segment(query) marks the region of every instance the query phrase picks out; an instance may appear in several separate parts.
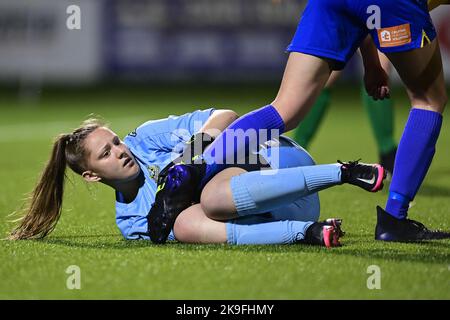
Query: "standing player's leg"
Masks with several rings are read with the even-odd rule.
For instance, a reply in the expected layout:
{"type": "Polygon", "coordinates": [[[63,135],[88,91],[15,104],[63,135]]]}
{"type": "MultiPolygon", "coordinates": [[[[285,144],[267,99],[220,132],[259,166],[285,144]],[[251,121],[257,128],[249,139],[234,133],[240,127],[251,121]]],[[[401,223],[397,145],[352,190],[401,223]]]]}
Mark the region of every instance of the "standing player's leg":
{"type": "MultiPolygon", "coordinates": [[[[326,83],[332,70],[337,70],[342,68],[355,51],[368,32],[354,19],[348,19],[347,7],[339,1],[331,0],[322,0],[320,1],[309,1],[304,11],[293,39],[287,49],[290,53],[279,91],[275,99],[271,104],[253,112],[247,114],[235,121],[228,129],[232,130],[241,129],[245,131],[249,129],[259,132],[259,130],[267,130],[267,134],[264,138],[270,139],[270,132],[273,128],[281,133],[294,129],[310,110],[326,83]]],[[[248,147],[248,139],[243,143],[230,143],[226,138],[226,133],[223,133],[214,141],[204,153],[204,158],[207,164],[206,181],[223,168],[217,161],[224,162],[228,155],[233,156],[239,150],[248,147]],[[224,155],[220,159],[216,159],[216,154],[224,155]]],[[[258,139],[256,145],[263,141],[258,139]]]]}
{"type": "Polygon", "coordinates": [[[376,232],[376,238],[380,240],[395,241],[404,241],[428,239],[438,239],[450,236],[448,233],[430,231],[423,226],[406,219],[410,201],[413,200],[429,168],[435,152],[435,148],[442,124],[442,113],[445,107],[447,100],[441,57],[438,40],[434,39],[431,43],[421,48],[410,51],[387,54],[389,58],[397,70],[406,87],[412,108],[401,139],[398,148],[390,190],[385,212],[379,207],[378,212],[378,222],[376,232]]]}
{"type": "Polygon", "coordinates": [[[236,139],[232,141],[228,141],[227,136],[227,132],[234,132],[238,130],[248,131],[249,130],[256,132],[256,146],[266,141],[260,140],[259,130],[264,130],[268,133],[263,137],[270,141],[272,130],[277,130],[280,134],[295,127],[299,120],[308,112],[323,88],[329,77],[331,70],[327,61],[318,57],[296,52],[292,52],[289,56],[282,82],[280,90],[275,101],[271,104],[249,113],[241,117],[230,125],[225,131],[215,139],[202,155],[207,164],[205,181],[209,179],[225,167],[226,159],[230,159],[230,155],[243,154],[242,150],[248,147],[247,140],[245,144],[241,143],[236,139]]]}
{"type": "Polygon", "coordinates": [[[308,149],[309,145],[311,141],[314,137],[327,111],[330,104],[331,95],[332,87],[337,79],[339,78],[341,71],[333,71],[323,90],[322,91],[316,101],[307,115],[303,120],[299,126],[294,130],[294,140],[304,148],[308,149]]]}
{"type": "MultiPolygon", "coordinates": [[[[375,100],[367,94],[367,93],[363,85],[361,88],[361,96],[364,107],[368,115],[373,133],[377,144],[380,162],[381,165],[391,173],[393,172],[394,163],[397,146],[394,137],[394,116],[393,103],[391,98],[380,100],[375,100]]],[[[379,53],[380,62],[382,67],[388,75],[390,74],[391,64],[385,54],[379,53]]]]}
{"type": "MultiPolygon", "coordinates": [[[[412,108],[398,147],[386,210],[377,207],[377,223],[375,234],[376,240],[393,241],[414,241],[450,237],[450,233],[438,232],[431,231],[417,221],[406,219],[410,201],[413,200],[428,170],[435,152],[435,146],[440,132],[442,121],[442,114],[447,100],[440,51],[435,29],[428,11],[427,1],[393,0],[365,0],[352,3],[353,10],[358,16],[361,23],[369,23],[373,17],[377,22],[370,25],[370,31],[373,41],[367,43],[373,47],[373,43],[387,56],[397,70],[407,89],[412,108]]],[[[383,76],[383,74],[374,73],[367,67],[366,72],[371,78],[375,75],[383,76]]],[[[374,52],[368,45],[368,53],[374,52]]]]}
{"type": "Polygon", "coordinates": [[[288,131],[296,127],[299,121],[304,118],[311,108],[322,90],[329,79],[332,68],[325,59],[299,52],[291,52],[285,70],[279,90],[275,99],[271,104],[276,109],[285,124],[284,130],[288,131]]]}

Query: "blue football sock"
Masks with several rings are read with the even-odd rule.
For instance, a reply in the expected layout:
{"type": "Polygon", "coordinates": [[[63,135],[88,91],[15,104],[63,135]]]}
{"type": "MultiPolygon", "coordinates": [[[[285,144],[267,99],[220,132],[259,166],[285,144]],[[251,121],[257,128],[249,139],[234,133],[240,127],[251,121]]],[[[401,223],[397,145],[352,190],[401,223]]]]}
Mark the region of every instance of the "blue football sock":
{"type": "Polygon", "coordinates": [[[263,143],[271,139],[273,133],[281,134],[284,130],[284,123],[278,112],[272,105],[268,105],[241,117],[235,121],[221,134],[210,144],[203,154],[203,158],[207,164],[206,169],[206,175],[203,180],[203,184],[218,172],[225,168],[225,164],[230,163],[230,160],[237,161],[237,155],[257,150],[247,150],[253,146],[256,148],[261,143],[263,143]],[[242,137],[238,137],[239,132],[243,133],[246,132],[250,134],[242,134],[242,137]]]}
{"type": "Polygon", "coordinates": [[[412,109],[405,127],[402,137],[398,146],[394,168],[394,173],[390,187],[388,199],[386,205],[386,211],[396,218],[401,219],[406,218],[409,206],[409,202],[413,200],[431,164],[435,151],[435,147],[440,131],[442,123],[442,116],[440,113],[421,109],[412,109]]]}
{"type": "Polygon", "coordinates": [[[320,165],[269,170],[248,172],[231,178],[230,184],[233,198],[237,213],[240,216],[255,214],[262,214],[295,201],[300,198],[319,191],[325,188],[341,183],[341,164],[332,164],[330,165],[320,165]]]}
{"type": "Polygon", "coordinates": [[[226,223],[227,235],[227,242],[230,244],[240,245],[275,244],[291,244],[303,239],[307,229],[313,222],[292,221],[292,220],[277,221],[251,224],[239,224],[239,219],[226,223]]]}

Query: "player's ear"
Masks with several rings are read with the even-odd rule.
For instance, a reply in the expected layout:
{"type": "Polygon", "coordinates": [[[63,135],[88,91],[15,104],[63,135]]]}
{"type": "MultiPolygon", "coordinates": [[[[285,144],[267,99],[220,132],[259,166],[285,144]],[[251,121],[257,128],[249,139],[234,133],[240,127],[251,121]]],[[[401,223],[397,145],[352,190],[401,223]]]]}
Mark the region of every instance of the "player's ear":
{"type": "Polygon", "coordinates": [[[82,174],[83,179],[88,182],[99,182],[101,179],[98,175],[93,172],[89,170],[85,171],[82,174]]]}

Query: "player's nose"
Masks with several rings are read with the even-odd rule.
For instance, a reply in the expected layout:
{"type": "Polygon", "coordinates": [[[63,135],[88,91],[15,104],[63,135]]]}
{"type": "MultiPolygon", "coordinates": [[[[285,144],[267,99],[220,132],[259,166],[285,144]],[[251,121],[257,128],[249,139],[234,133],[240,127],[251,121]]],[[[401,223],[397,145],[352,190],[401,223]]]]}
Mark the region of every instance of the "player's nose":
{"type": "Polygon", "coordinates": [[[119,146],[115,146],[114,149],[114,153],[115,153],[117,158],[120,159],[122,159],[127,156],[127,154],[125,150],[119,146]]]}

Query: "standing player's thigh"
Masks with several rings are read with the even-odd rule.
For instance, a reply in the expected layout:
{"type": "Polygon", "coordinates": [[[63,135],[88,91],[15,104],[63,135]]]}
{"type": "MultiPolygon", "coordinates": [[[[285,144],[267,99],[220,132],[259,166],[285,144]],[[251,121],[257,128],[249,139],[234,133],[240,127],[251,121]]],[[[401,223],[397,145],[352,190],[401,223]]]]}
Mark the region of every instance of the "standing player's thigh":
{"type": "Polygon", "coordinates": [[[406,88],[413,107],[434,111],[442,113],[444,109],[447,99],[441,56],[437,38],[425,47],[409,51],[386,54],[398,72],[406,88]]]}
{"type": "Polygon", "coordinates": [[[333,62],[332,69],[342,69],[354,53],[367,34],[367,30],[364,24],[362,24],[354,17],[346,0],[315,0],[308,2],[298,25],[297,30],[290,44],[287,49],[288,52],[299,52],[323,58],[333,62]]]}

